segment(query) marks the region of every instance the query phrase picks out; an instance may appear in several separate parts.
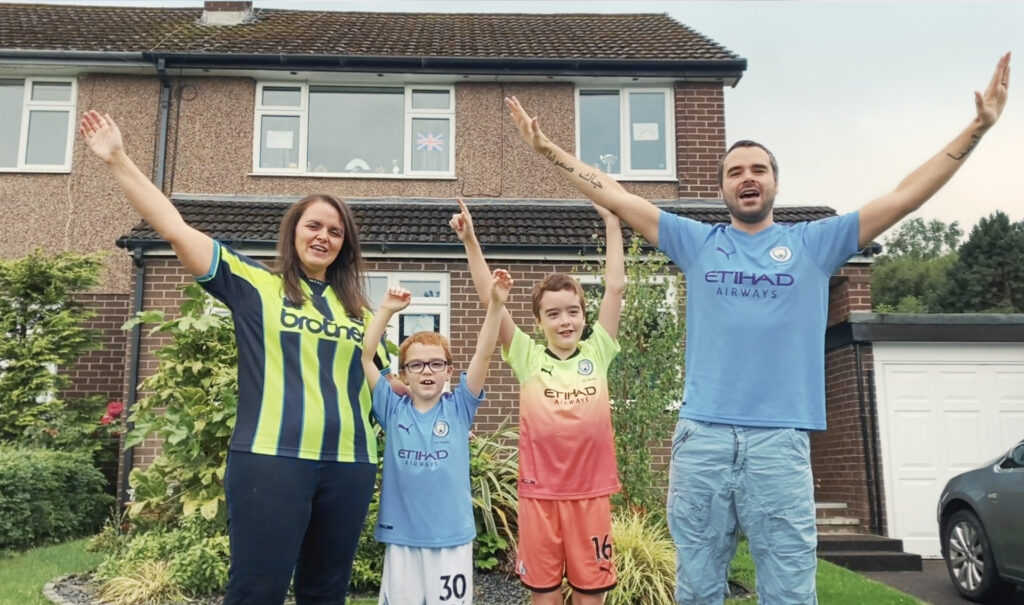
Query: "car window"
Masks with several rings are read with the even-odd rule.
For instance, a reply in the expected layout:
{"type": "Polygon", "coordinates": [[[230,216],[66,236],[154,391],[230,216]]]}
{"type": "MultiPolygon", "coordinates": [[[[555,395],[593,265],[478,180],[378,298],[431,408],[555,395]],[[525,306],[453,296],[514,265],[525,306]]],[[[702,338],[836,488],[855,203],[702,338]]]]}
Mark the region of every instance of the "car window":
{"type": "Polygon", "coordinates": [[[1024,468],[1024,443],[1018,445],[1011,451],[1009,456],[1000,464],[1000,468],[1007,469],[1024,468]]]}

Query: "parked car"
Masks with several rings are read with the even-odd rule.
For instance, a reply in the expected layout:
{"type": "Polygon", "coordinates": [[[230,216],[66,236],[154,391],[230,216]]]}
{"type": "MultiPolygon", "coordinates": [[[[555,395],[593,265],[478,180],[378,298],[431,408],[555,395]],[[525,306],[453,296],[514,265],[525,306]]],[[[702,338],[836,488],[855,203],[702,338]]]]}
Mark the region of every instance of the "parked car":
{"type": "Polygon", "coordinates": [[[1014,591],[1017,585],[1024,586],[1024,440],[1005,454],[981,467],[952,477],[942,491],[938,506],[938,519],[941,541],[941,549],[951,580],[960,594],[972,601],[987,602],[1014,591]]]}

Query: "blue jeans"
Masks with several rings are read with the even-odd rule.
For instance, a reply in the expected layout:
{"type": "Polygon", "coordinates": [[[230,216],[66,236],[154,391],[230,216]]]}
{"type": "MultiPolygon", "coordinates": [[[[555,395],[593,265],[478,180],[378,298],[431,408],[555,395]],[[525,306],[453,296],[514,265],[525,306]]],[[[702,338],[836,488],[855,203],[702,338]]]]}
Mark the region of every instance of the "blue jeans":
{"type": "Polygon", "coordinates": [[[738,530],[746,534],[757,573],[757,592],[760,605],[813,605],[817,603],[815,583],[817,541],[808,433],[800,430],[735,426],[680,419],[673,438],[667,510],[670,530],[677,549],[677,576],[676,601],[681,605],[721,604],[724,600],[729,563],[734,555],[738,530]]]}
{"type": "Polygon", "coordinates": [[[325,462],[236,451],[230,451],[225,479],[231,561],[224,605],[279,605],[283,604],[293,572],[297,605],[344,605],[354,558],[376,478],[376,464],[367,463],[325,462]]]}

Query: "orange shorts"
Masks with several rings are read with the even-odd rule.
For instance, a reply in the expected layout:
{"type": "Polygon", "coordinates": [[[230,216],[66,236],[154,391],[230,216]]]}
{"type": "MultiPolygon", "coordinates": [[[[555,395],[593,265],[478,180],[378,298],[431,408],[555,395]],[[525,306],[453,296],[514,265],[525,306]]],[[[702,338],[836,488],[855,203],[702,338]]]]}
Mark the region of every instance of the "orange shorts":
{"type": "Polygon", "coordinates": [[[584,593],[602,593],[614,587],[617,579],[612,559],[612,546],[610,496],[579,500],[545,500],[520,497],[518,514],[519,536],[516,570],[524,586],[535,592],[549,592],[560,589],[564,576],[575,590],[584,593]]]}

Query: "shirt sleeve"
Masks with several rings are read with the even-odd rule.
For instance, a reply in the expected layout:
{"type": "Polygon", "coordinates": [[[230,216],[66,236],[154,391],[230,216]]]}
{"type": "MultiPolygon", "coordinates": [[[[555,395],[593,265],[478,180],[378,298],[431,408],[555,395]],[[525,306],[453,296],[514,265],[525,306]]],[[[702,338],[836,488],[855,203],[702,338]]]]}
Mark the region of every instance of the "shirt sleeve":
{"type": "Polygon", "coordinates": [[[502,358],[508,363],[517,379],[521,383],[529,377],[531,361],[535,347],[531,338],[517,326],[514,333],[512,340],[507,351],[502,347],[502,358]]]}
{"type": "Polygon", "coordinates": [[[658,232],[658,249],[663,252],[681,269],[685,272],[696,259],[701,246],[710,234],[713,227],[709,225],[685,217],[681,217],[663,210],[660,214],[658,232]]]}
{"type": "Polygon", "coordinates": [[[238,252],[214,240],[213,255],[210,268],[207,274],[196,278],[197,283],[210,294],[233,310],[240,304],[251,304],[251,294],[257,290],[256,285],[261,279],[265,279],[271,274],[268,268],[238,252]]]}
{"type": "Polygon", "coordinates": [[[609,335],[602,325],[599,322],[594,324],[590,338],[588,338],[587,343],[593,354],[605,367],[611,364],[612,360],[617,356],[621,349],[619,343],[609,335]]]}
{"type": "Polygon", "coordinates": [[[385,377],[381,377],[377,382],[372,394],[372,411],[382,429],[388,431],[388,423],[391,413],[394,408],[394,403],[398,397],[391,387],[390,383],[385,377]]]}
{"type": "MultiPolygon", "coordinates": [[[[391,361],[390,354],[387,348],[387,341],[386,334],[382,334],[378,347],[373,359],[375,365],[384,377],[391,372],[391,361]]],[[[363,325],[364,329],[369,326],[373,318],[372,312],[367,309],[364,309],[363,325]]]]}
{"type": "Polygon", "coordinates": [[[847,260],[858,252],[859,228],[859,212],[853,212],[839,216],[821,219],[807,223],[803,235],[803,244],[808,251],[816,261],[820,269],[828,275],[834,274],[847,260]]]}
{"type": "Polygon", "coordinates": [[[466,373],[462,372],[460,376],[460,381],[455,388],[453,397],[458,416],[465,422],[467,429],[472,426],[476,412],[485,397],[485,391],[482,389],[479,394],[472,393],[466,385],[466,373]]]}

